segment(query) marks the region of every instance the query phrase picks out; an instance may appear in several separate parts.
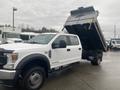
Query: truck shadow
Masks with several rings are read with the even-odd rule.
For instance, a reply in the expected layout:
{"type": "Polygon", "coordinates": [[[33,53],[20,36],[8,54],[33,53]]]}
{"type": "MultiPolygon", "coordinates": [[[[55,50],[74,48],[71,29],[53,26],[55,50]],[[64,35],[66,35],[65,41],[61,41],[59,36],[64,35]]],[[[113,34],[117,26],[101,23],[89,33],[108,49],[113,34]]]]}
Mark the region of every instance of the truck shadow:
{"type": "Polygon", "coordinates": [[[109,51],[116,52],[120,52],[120,48],[114,48],[109,51]]]}

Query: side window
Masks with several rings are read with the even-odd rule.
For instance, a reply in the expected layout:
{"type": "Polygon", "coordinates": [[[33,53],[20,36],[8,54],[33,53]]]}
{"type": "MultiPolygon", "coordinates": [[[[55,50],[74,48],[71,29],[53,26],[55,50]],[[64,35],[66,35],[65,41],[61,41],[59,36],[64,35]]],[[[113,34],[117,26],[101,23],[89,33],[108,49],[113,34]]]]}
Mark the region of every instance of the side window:
{"type": "Polygon", "coordinates": [[[29,40],[29,35],[20,35],[20,38],[23,40],[29,40]]]}
{"type": "Polygon", "coordinates": [[[75,36],[70,36],[71,45],[79,45],[79,42],[77,37],[75,36]]]}
{"type": "Polygon", "coordinates": [[[59,40],[64,40],[68,46],[69,44],[70,46],[70,41],[69,41],[67,36],[63,35],[62,35],[57,38],[56,39],[54,42],[55,43],[59,43],[61,41],[59,40]]]}

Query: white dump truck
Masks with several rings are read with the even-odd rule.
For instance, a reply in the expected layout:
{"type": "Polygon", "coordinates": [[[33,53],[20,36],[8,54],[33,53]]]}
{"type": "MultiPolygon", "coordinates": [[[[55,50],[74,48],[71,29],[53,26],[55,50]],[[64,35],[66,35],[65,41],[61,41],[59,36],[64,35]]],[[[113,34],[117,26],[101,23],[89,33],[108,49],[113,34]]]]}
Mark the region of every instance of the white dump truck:
{"type": "Polygon", "coordinates": [[[84,59],[87,60],[91,61],[92,66],[93,65],[100,65],[101,61],[102,61],[103,51],[106,51],[107,47],[103,36],[97,21],[97,12],[92,8],[94,7],[89,7],[85,8],[80,8],[71,12],[71,15],[67,20],[64,26],[69,34],[63,33],[44,33],[34,37],[27,42],[25,43],[16,43],[12,44],[0,45],[0,81],[5,84],[11,84],[12,81],[14,83],[26,90],[36,90],[40,88],[43,84],[45,80],[46,77],[48,77],[48,74],[53,72],[57,69],[60,69],[64,67],[80,61],[84,59]]]}

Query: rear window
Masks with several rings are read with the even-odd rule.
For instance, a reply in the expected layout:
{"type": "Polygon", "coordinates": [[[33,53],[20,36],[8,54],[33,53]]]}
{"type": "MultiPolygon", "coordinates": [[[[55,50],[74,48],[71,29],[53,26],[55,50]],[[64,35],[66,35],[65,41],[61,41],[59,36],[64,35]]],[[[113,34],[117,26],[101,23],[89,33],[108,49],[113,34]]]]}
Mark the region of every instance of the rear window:
{"type": "Polygon", "coordinates": [[[75,36],[70,36],[70,39],[71,45],[79,45],[79,41],[77,37],[75,36]]]}

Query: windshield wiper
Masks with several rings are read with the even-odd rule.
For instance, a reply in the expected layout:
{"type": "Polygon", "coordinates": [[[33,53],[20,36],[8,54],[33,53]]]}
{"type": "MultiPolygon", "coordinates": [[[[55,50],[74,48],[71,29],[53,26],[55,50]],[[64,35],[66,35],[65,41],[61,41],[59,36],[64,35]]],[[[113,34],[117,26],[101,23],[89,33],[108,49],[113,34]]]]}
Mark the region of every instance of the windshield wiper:
{"type": "Polygon", "coordinates": [[[32,42],[29,41],[25,43],[37,44],[40,44],[38,42],[30,41],[32,42]]]}

